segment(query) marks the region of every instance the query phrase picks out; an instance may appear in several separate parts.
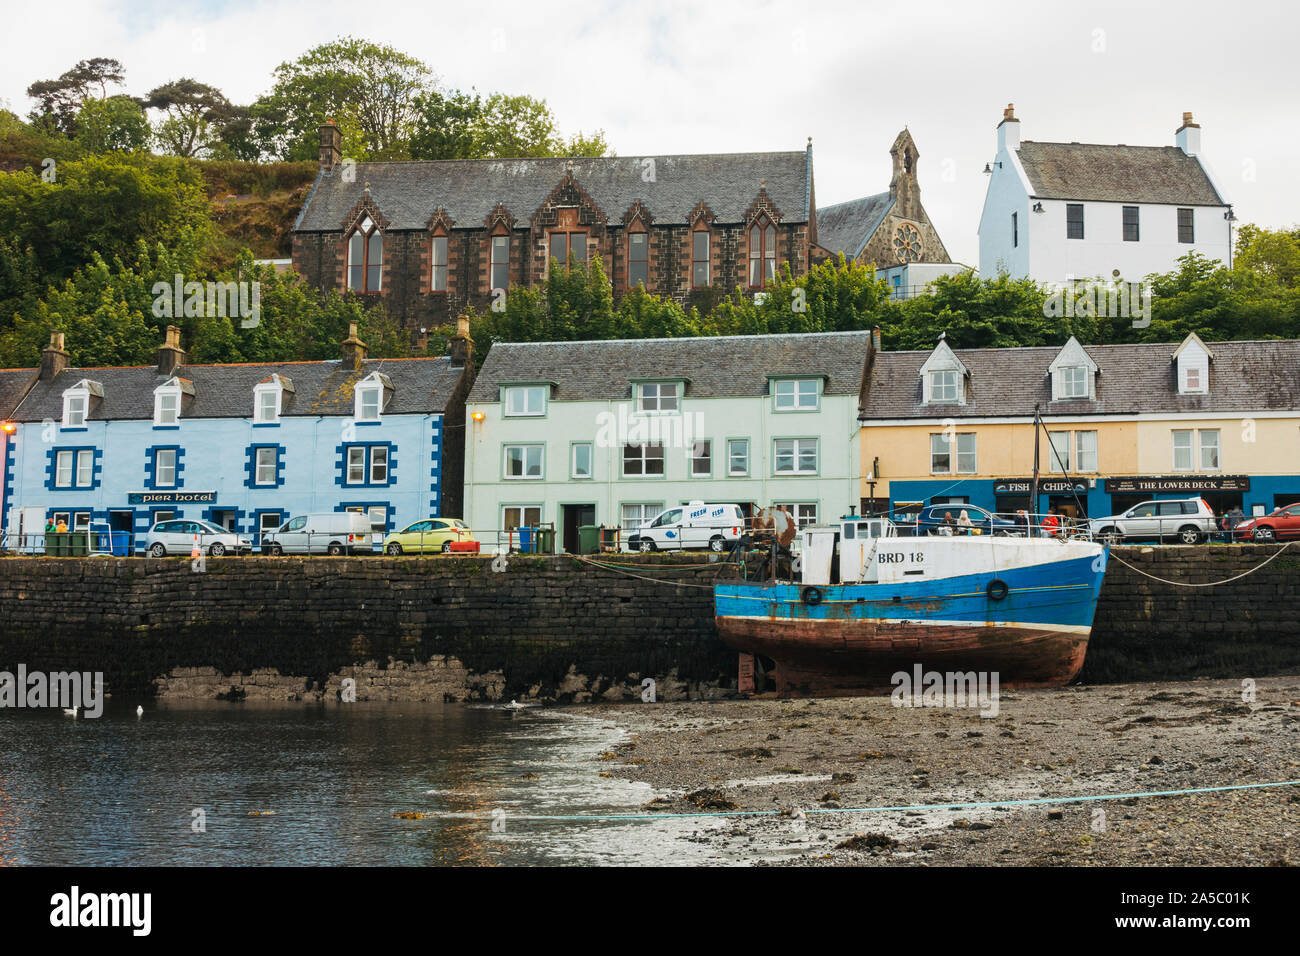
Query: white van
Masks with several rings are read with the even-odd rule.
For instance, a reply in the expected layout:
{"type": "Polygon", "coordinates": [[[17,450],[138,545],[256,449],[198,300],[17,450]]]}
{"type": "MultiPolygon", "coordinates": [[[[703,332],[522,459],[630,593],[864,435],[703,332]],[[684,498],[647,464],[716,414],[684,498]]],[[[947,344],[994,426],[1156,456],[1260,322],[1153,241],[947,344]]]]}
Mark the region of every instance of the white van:
{"type": "Polygon", "coordinates": [[[263,535],[262,551],[270,555],[325,553],[332,555],[372,552],[372,523],[368,514],[346,511],[307,514],[292,517],[277,530],[263,535]]]}
{"type": "Polygon", "coordinates": [[[738,504],[706,504],[699,500],[687,505],[668,509],[630,533],[627,539],[627,549],[634,551],[674,550],[695,548],[700,549],[707,548],[716,552],[726,551],[745,531],[745,519],[738,504]]]}

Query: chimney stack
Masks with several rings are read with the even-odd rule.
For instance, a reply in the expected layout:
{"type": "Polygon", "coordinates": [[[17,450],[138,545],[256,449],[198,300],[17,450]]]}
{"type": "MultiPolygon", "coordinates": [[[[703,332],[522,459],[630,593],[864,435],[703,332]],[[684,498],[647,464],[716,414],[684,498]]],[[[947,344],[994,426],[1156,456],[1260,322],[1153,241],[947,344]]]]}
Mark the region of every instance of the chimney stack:
{"type": "Polygon", "coordinates": [[[186,353],[180,346],[180,328],[170,324],[166,329],[164,342],[159,348],[157,354],[159,375],[169,376],[175,373],[176,369],[185,363],[186,353]]]}
{"type": "Polygon", "coordinates": [[[1003,119],[997,128],[997,144],[999,153],[1004,150],[1015,150],[1019,148],[1020,142],[1020,121],[1014,116],[1014,103],[1008,103],[1003,115],[1003,119]]]}
{"type": "Polygon", "coordinates": [[[50,344],[42,351],[41,367],[38,378],[42,381],[51,380],[69,365],[69,354],[64,348],[65,336],[63,332],[51,332],[50,344]]]}
{"type": "Polygon", "coordinates": [[[1201,137],[1200,126],[1193,121],[1193,114],[1189,112],[1182,112],[1182,124],[1176,132],[1175,137],[1176,146],[1189,156],[1195,156],[1199,154],[1201,146],[1201,137]]]}
{"type": "Polygon", "coordinates": [[[457,328],[455,336],[448,341],[447,353],[451,359],[451,366],[459,368],[468,365],[473,353],[473,344],[470,336],[468,316],[462,315],[457,318],[457,328]]]}
{"type": "Polygon", "coordinates": [[[320,170],[329,172],[342,163],[341,132],[333,119],[327,119],[324,124],[319,127],[320,141],[319,158],[320,170]]]}
{"type": "Polygon", "coordinates": [[[360,369],[368,354],[368,346],[357,337],[357,323],[353,322],[349,324],[348,336],[341,344],[341,354],[342,364],[349,369],[356,370],[360,369]]]}

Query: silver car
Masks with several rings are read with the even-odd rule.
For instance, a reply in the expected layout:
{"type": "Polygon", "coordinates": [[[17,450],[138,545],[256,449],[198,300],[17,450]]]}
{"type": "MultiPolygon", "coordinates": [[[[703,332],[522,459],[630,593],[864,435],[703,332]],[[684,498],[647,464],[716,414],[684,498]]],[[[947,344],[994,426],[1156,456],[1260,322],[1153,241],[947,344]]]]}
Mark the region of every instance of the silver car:
{"type": "Polygon", "coordinates": [[[1195,544],[1207,539],[1218,530],[1217,521],[1213,510],[1201,497],[1188,499],[1156,500],[1139,503],[1123,514],[1089,519],[1089,529],[1094,540],[1101,540],[1114,544],[1127,540],[1153,540],[1174,539],[1184,544],[1195,544]]]}
{"type": "Polygon", "coordinates": [[[197,544],[201,553],[216,557],[229,553],[244,554],[251,552],[252,544],[249,538],[229,531],[209,521],[196,519],[173,519],[155,523],[145,537],[144,547],[147,554],[152,557],[163,557],[167,555],[190,555],[197,544]]]}

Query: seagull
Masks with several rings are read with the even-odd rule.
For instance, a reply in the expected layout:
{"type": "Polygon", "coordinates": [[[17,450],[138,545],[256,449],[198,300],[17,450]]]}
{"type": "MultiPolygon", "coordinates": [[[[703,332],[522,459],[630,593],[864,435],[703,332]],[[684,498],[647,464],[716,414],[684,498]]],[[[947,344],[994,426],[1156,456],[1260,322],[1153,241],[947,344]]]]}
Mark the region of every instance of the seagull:
{"type": "Polygon", "coordinates": [[[63,712],[64,715],[73,717],[74,719],[78,717],[78,712],[79,708],[75,706],[69,709],[64,707],[63,712]]]}
{"type": "Polygon", "coordinates": [[[504,705],[504,709],[511,710],[519,710],[524,709],[523,705],[519,704],[516,699],[512,699],[512,701],[508,704],[504,705]]]}
{"type": "Polygon", "coordinates": [[[142,705],[138,705],[136,709],[136,713],[137,719],[142,718],[144,713],[142,705]]]}

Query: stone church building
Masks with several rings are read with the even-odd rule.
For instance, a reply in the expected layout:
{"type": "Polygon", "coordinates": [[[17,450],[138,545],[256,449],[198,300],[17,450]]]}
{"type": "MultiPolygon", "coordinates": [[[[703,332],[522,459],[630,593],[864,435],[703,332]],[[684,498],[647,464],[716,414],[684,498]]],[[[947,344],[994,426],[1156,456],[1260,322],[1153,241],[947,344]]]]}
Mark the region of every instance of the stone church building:
{"type": "Polygon", "coordinates": [[[818,209],[816,214],[821,248],[814,256],[814,261],[843,252],[847,259],[882,270],[892,266],[919,263],[951,263],[949,255],[921,202],[916,168],[919,152],[909,131],[905,129],[899,133],[890,150],[892,161],[892,176],[888,191],[818,209]]]}
{"type": "Polygon", "coordinates": [[[486,310],[513,288],[538,286],[553,263],[584,262],[599,254],[617,299],[641,283],[650,293],[703,307],[738,287],[749,294],[763,289],[786,263],[795,277],[840,250],[860,261],[948,261],[946,252],[920,204],[915,172],[916,147],[905,130],[894,143],[895,174],[888,193],[817,210],[815,200],[811,138],[803,151],[591,158],[544,158],[356,163],[343,159],[339,129],[331,120],[320,128],[320,171],[292,231],[292,265],[311,285],[377,297],[411,331],[448,323],[467,306],[486,310]]]}

